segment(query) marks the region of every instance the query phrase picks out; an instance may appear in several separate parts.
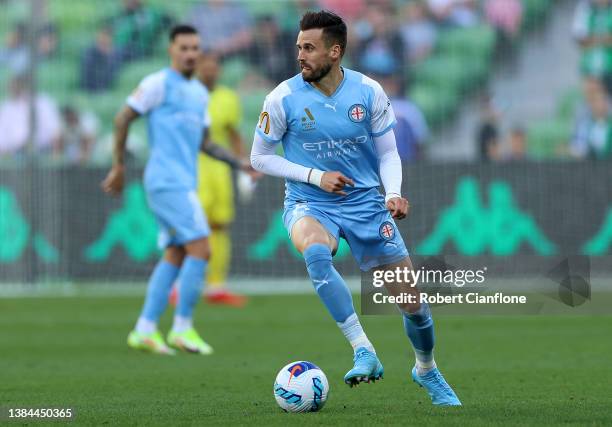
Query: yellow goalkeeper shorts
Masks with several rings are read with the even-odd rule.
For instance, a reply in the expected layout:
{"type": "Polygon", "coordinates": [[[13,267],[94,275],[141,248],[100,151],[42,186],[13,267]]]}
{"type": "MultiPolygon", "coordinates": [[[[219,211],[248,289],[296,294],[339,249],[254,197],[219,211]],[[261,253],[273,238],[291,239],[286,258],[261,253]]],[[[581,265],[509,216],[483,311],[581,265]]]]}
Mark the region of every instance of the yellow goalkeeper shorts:
{"type": "Polygon", "coordinates": [[[199,154],[198,163],[198,196],[207,217],[210,225],[226,225],[231,223],[234,218],[234,196],[232,174],[230,166],[220,161],[211,158],[205,155],[199,154]]]}

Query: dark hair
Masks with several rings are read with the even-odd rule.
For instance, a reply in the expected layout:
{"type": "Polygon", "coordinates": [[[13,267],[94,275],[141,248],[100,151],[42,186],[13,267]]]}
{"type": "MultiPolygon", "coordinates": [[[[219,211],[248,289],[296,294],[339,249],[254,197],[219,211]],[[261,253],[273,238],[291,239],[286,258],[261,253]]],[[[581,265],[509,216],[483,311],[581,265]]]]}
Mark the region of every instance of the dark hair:
{"type": "Polygon", "coordinates": [[[304,31],[312,29],[322,29],[325,42],[329,47],[334,43],[340,44],[343,56],[344,54],[347,43],[347,26],[341,17],[330,11],[326,10],[324,10],[317,12],[306,12],[302,17],[300,23],[300,30],[304,31]]]}
{"type": "Polygon", "coordinates": [[[198,34],[197,30],[192,26],[184,24],[180,24],[175,26],[170,30],[169,37],[169,42],[173,42],[178,35],[183,34],[198,34]]]}

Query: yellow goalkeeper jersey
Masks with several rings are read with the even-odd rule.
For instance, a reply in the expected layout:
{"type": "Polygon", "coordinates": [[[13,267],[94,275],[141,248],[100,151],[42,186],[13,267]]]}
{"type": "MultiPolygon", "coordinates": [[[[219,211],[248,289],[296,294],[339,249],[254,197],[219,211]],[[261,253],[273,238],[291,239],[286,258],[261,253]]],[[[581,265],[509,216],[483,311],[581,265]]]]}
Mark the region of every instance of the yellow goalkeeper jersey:
{"type": "Polygon", "coordinates": [[[230,141],[228,127],[238,128],[240,123],[242,113],[239,98],[236,92],[229,88],[224,86],[216,86],[213,91],[209,93],[209,112],[211,120],[210,135],[211,141],[229,149],[230,147],[230,141]]]}
{"type": "MultiPolygon", "coordinates": [[[[231,222],[234,216],[233,201],[233,187],[231,170],[229,166],[204,154],[200,154],[198,161],[198,195],[210,223],[215,224],[226,224],[231,222]]],[[[229,127],[239,128],[242,112],[239,98],[236,92],[226,86],[217,86],[209,94],[209,113],[211,121],[211,125],[209,130],[210,140],[215,143],[231,150],[229,127]]]]}

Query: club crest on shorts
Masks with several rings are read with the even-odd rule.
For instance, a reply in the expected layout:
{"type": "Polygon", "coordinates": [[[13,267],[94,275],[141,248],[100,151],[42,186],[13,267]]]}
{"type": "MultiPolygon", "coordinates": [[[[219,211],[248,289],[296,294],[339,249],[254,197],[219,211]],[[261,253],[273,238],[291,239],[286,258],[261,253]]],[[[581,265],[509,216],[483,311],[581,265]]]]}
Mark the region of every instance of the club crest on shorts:
{"type": "Polygon", "coordinates": [[[349,108],[348,112],[348,116],[350,120],[357,123],[361,122],[366,119],[367,112],[366,108],[364,105],[360,104],[354,104],[349,108]]]}
{"type": "Polygon", "coordinates": [[[379,229],[379,233],[382,238],[386,240],[390,240],[394,238],[395,233],[395,229],[392,223],[388,221],[384,221],[381,225],[379,229]]]}

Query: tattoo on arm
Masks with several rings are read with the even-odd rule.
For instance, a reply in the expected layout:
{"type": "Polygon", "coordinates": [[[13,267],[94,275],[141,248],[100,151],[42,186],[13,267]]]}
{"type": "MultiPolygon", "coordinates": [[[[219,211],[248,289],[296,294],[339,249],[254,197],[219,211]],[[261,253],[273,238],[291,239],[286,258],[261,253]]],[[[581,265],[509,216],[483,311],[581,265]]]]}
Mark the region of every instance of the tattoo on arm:
{"type": "Polygon", "coordinates": [[[129,127],[132,121],[139,117],[139,113],[134,110],[130,107],[126,105],[116,114],[114,121],[114,128],[113,161],[113,165],[124,165],[125,150],[129,127]]]}

